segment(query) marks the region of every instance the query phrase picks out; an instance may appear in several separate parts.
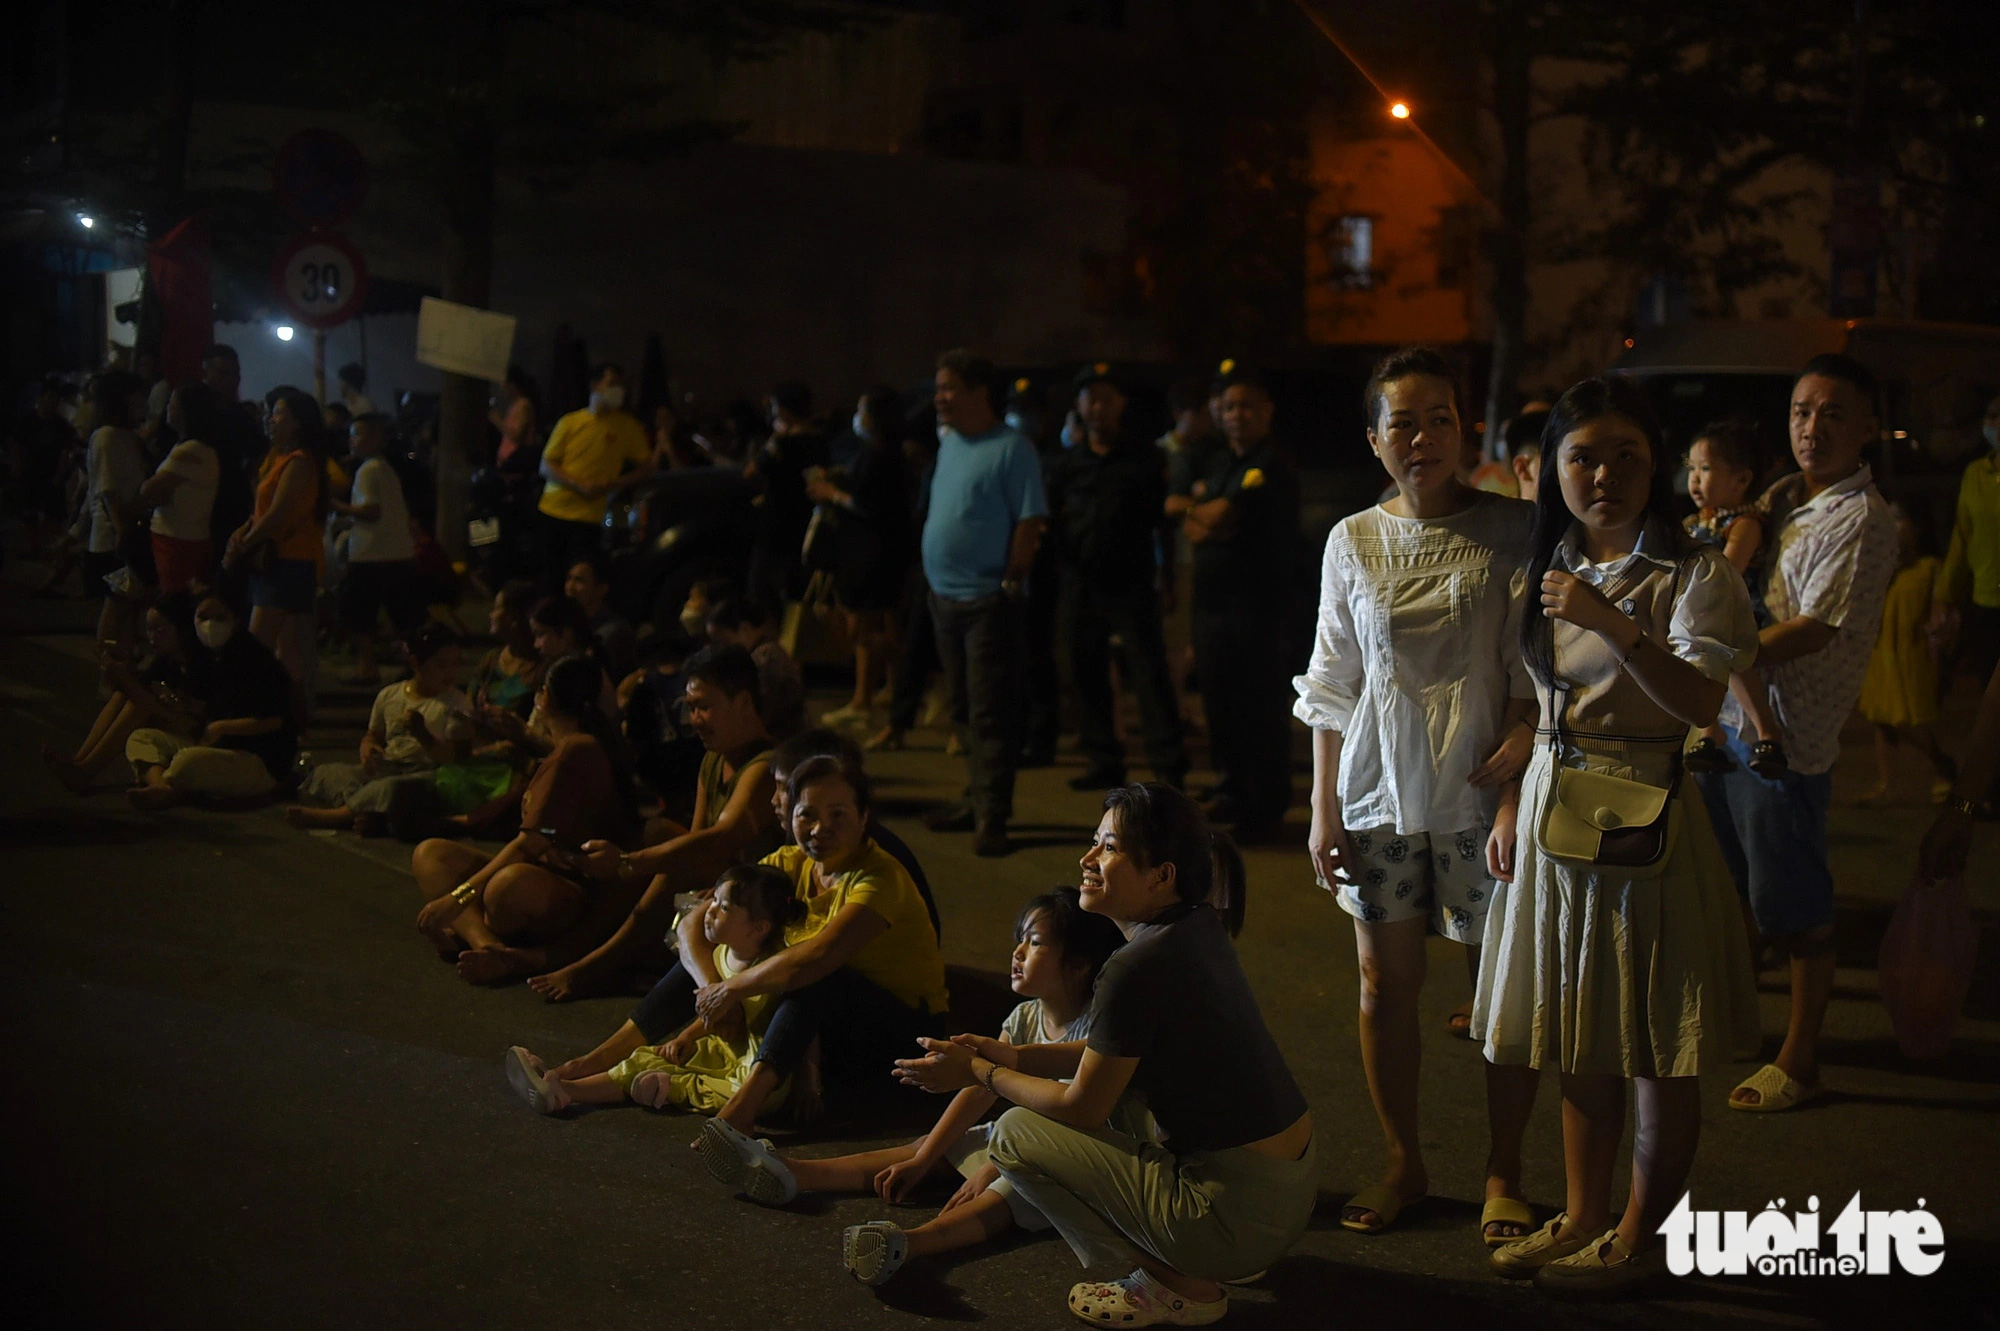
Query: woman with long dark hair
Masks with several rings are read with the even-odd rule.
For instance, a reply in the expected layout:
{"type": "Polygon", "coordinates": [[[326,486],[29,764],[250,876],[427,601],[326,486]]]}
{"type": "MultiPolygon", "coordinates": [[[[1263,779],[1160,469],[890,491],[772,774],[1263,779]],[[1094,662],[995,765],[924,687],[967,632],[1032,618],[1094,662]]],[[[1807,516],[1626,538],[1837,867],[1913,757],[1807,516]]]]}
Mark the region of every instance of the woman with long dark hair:
{"type": "Polygon", "coordinates": [[[1476,989],[1473,1028],[1491,1062],[1558,1070],[1561,1081],[1568,1204],[1553,1222],[1494,1253],[1495,1269],[1557,1293],[1602,1294],[1629,1290],[1665,1269],[1658,1228],[1684,1191],[1701,1125],[1698,1075],[1756,1045],[1758,1011],[1739,905],[1705,808],[1684,782],[1682,753],[1691,729],[1714,721],[1732,673],[1753,662],[1758,639],[1747,590],[1721,550],[1688,541],[1675,519],[1671,489],[1674,464],[1640,388],[1622,379],[1586,379],[1557,402],[1543,436],[1544,467],[1527,574],[1531,610],[1521,618],[1521,649],[1542,700],[1539,739],[1517,797],[1504,796],[1492,853],[1495,886],[1476,989]],[[1612,1211],[1613,1170],[1623,1131],[1627,1081],[1633,1086],[1638,1119],[1630,1198],[1622,1213],[1612,1211]]]}
{"type": "Polygon", "coordinates": [[[1318,1175],[1312,1115],[1263,1019],[1231,941],[1242,925],[1245,901],[1243,865],[1231,840],[1212,831],[1193,802],[1173,787],[1150,783],[1112,790],[1092,844],[1081,860],[1083,908],[1118,923],[1128,940],[1099,973],[1086,1041],[1020,1047],[977,1035],[922,1042],[929,1054],[897,1063],[902,1081],[942,1094],[978,1084],[1015,1105],[995,1123],[988,1141],[990,1160],[1021,1198],[1051,1220],[1084,1265],[1131,1261],[1138,1268],[1115,1282],[1081,1282],[1069,1292],[1069,1309],[1084,1320],[1109,1324],[1203,1324],[1226,1312],[1225,1282],[1267,1269],[1303,1234],[1316,1202],[1318,1175]],[[1144,1141],[1102,1126],[1128,1088],[1143,1092],[1165,1142],[1144,1141]]]}
{"type": "Polygon", "coordinates": [[[629,849],[638,828],[633,787],[616,728],[599,707],[602,673],[594,658],[573,654],[556,661],[546,673],[535,701],[554,747],[535,769],[520,800],[520,833],[492,857],[454,840],[430,839],[416,846],[412,868],[427,902],[418,916],[418,929],[472,982],[491,982],[526,975],[548,964],[541,946],[556,941],[583,918],[596,886],[582,870],[575,854],[586,841],[601,840],[629,849]]]}
{"type": "Polygon", "coordinates": [[[140,501],[153,510],[149,530],[158,586],[163,593],[186,592],[192,585],[211,582],[216,561],[210,524],[221,475],[220,454],[214,442],[226,437],[228,426],[219,396],[198,379],[178,386],[169,397],[165,419],[179,440],[139,491],[140,501]]]}

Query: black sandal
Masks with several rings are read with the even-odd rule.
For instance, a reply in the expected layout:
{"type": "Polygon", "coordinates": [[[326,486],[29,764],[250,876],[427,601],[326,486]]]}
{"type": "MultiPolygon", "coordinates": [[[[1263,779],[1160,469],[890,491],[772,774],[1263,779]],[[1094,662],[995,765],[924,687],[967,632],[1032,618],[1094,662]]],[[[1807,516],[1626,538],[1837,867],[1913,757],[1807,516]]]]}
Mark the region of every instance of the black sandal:
{"type": "Polygon", "coordinates": [[[1706,737],[1701,737],[1684,756],[1683,765],[1686,770],[1699,773],[1721,774],[1734,770],[1737,765],[1729,755],[1725,747],[1706,737]]]}
{"type": "Polygon", "coordinates": [[[1790,771],[1787,755],[1781,743],[1775,740],[1759,740],[1753,744],[1748,765],[1752,772],[1767,779],[1779,779],[1790,771]]]}

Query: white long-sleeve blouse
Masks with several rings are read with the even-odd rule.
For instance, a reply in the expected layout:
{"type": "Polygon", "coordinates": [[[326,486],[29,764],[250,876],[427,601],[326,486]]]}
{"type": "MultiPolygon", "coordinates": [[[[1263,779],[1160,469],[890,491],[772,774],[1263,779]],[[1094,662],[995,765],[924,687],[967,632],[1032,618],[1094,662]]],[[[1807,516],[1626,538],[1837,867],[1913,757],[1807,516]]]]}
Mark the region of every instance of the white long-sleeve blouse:
{"type": "Polygon", "coordinates": [[[1491,823],[1496,793],[1468,785],[1469,775],[1494,749],[1509,699],[1535,696],[1517,644],[1524,576],[1534,511],[1528,503],[1484,492],[1467,510],[1434,520],[1397,517],[1378,505],[1337,523],[1325,546],[1315,646],[1307,672],[1295,678],[1295,715],[1311,727],[1342,732],[1339,784],[1344,825],[1355,830],[1391,827],[1398,833],[1459,831],[1491,823]]]}

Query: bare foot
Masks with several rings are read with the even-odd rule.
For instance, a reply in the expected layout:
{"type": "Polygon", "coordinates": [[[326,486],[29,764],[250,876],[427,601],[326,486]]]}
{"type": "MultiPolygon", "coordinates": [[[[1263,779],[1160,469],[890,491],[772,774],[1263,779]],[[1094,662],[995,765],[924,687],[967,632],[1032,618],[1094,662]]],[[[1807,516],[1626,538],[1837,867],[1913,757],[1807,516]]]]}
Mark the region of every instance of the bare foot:
{"type": "Polygon", "coordinates": [[[127,790],[127,798],[135,808],[144,811],[158,811],[174,806],[179,800],[178,794],[171,787],[147,784],[134,786],[127,790]]]}
{"type": "Polygon", "coordinates": [[[456,963],[461,953],[466,952],[466,945],[457,933],[448,926],[433,930],[420,926],[420,931],[436,950],[441,960],[456,963]]]}
{"type": "Polygon", "coordinates": [[[528,970],[530,964],[517,949],[503,948],[466,950],[459,953],[456,959],[456,966],[459,977],[469,983],[480,984],[495,984],[518,978],[528,970]]]}
{"type": "Polygon", "coordinates": [[[1472,1039],[1471,1030],[1472,999],[1468,999],[1453,1010],[1448,1016],[1446,1025],[1449,1032],[1455,1037],[1468,1040],[1472,1039]]]}
{"type": "Polygon", "coordinates": [[[548,1002],[562,1002],[593,995],[604,987],[587,971],[573,965],[529,978],[528,986],[548,1002]]]}
{"type": "Polygon", "coordinates": [[[41,747],[41,756],[61,784],[74,794],[87,794],[92,784],[91,776],[70,756],[62,753],[45,743],[41,747]]]}

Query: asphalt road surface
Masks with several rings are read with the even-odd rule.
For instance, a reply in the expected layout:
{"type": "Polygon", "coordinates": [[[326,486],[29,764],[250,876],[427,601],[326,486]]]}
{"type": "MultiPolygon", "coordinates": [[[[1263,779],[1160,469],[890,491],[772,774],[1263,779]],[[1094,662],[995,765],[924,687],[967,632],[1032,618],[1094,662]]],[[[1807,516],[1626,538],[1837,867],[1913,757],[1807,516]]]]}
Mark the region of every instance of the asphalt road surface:
{"type": "MultiPolygon", "coordinates": [[[[75,744],[98,704],[87,633],[22,633],[0,640],[0,970],[16,1070],[4,1103],[13,1229],[10,1307],[74,1326],[137,1315],[147,1327],[904,1327],[957,1321],[999,1328],[1059,1327],[1077,1266],[1058,1240],[1019,1240],[904,1272],[879,1292],[852,1282],[837,1260],[842,1226],[893,1213],[874,1198],[809,1199],[776,1214],[722,1194],[689,1152],[693,1120],[630,1107],[542,1119],[507,1091],[499,1055],[515,1042],[561,1057],[587,1048],[624,1018],[629,996],[547,1006],[524,987],[468,988],[419,941],[404,847],[288,830],[277,811],[135,813],[115,791],[75,798],[45,776],[39,743],[75,744]]],[[[1967,1020],[1943,1063],[1912,1066],[1897,1053],[1875,991],[1874,951],[1930,811],[1921,805],[1862,811],[1845,804],[1870,778],[1858,733],[1837,782],[1834,836],[1842,964],[1825,1042],[1829,1095],[1801,1112],[1767,1117],[1726,1111],[1723,1097],[1751,1063],[1711,1078],[1693,1187],[1697,1206],[1751,1210],[1816,1194],[1829,1217],[1858,1189],[1871,1209],[1927,1206],[1942,1222],[1948,1256],[1936,1276],[1686,1280],[1622,1305],[1562,1305],[1490,1276],[1476,1226],[1486,1131],[1477,1050],[1445,1034],[1445,1013],[1470,991],[1460,950],[1434,938],[1424,1005],[1423,1113],[1434,1199],[1379,1238],[1340,1230],[1339,1202],[1375,1178],[1382,1147],[1358,1061],[1352,928],[1305,872],[1302,843],[1250,852],[1251,904],[1241,955],[1319,1123],[1323,1198],[1311,1230],[1262,1283],[1235,1294],[1229,1324],[1246,1328],[1345,1325],[1899,1326],[1946,1315],[1953,1325],[1995,1325],[1992,1273],[2000,1242],[2000,941],[1993,935],[2000,829],[1986,828],[1972,894],[1988,932],[1967,1020]]],[[[1096,804],[1065,788],[1079,761],[1022,774],[1017,853],[1000,862],[973,859],[967,838],[926,834],[916,816],[957,789],[962,770],[922,731],[912,749],[873,761],[890,823],[917,849],[937,890],[956,1005],[970,1025],[998,1020],[1014,915],[1027,896],[1072,876],[1096,804]]],[[[780,1144],[825,1153],[916,1136],[940,1101],[843,1111],[780,1144]]],[[[1563,1192],[1554,1083],[1544,1085],[1529,1143],[1531,1197],[1554,1210],[1563,1192]]],[[[312,748],[337,755],[356,739],[366,698],[330,695],[312,748]]],[[[1773,972],[1765,977],[1764,1028],[1778,1033],[1785,1008],[1773,972]]]]}

